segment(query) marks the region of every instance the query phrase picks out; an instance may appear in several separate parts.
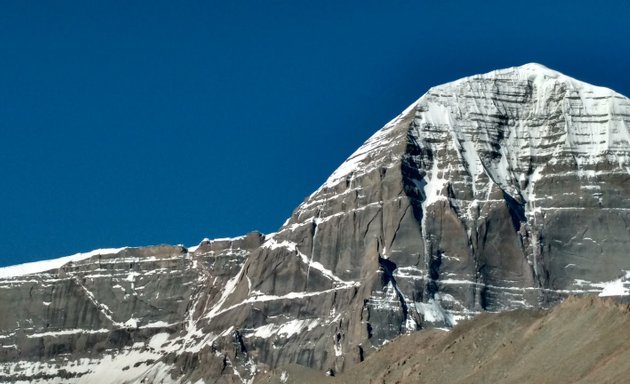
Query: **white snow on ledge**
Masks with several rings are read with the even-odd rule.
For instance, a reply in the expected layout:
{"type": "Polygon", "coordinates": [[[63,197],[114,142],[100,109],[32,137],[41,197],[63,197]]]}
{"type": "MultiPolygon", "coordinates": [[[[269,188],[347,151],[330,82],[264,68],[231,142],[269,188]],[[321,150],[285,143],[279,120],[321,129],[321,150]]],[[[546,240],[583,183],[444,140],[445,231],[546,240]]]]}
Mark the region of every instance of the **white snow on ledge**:
{"type": "Polygon", "coordinates": [[[16,265],[0,268],[0,278],[7,278],[27,275],[57,269],[70,262],[75,262],[87,259],[97,255],[104,255],[115,254],[127,248],[126,246],[122,248],[111,248],[99,249],[84,253],[80,253],[55,259],[32,262],[16,265]]]}
{"type": "Polygon", "coordinates": [[[28,338],[55,337],[68,335],[81,334],[88,334],[107,333],[113,330],[105,329],[90,330],[82,329],[67,329],[65,330],[53,331],[49,332],[35,333],[25,336],[28,338]]]}
{"type": "Polygon", "coordinates": [[[630,271],[625,271],[625,276],[621,278],[612,281],[595,284],[592,285],[603,288],[599,295],[600,297],[617,296],[626,296],[630,295],[630,289],[626,286],[630,286],[630,271]]]}
{"type": "Polygon", "coordinates": [[[274,336],[279,337],[284,337],[289,338],[294,335],[298,334],[305,330],[311,331],[319,325],[319,320],[317,319],[303,320],[295,319],[282,324],[276,324],[270,323],[251,330],[246,333],[246,337],[270,338],[274,336]]]}
{"type": "Polygon", "coordinates": [[[230,237],[217,238],[213,239],[205,238],[198,244],[193,246],[187,247],[186,247],[189,253],[194,253],[201,245],[205,243],[224,242],[231,242],[244,239],[248,236],[246,235],[240,235],[242,236],[230,237]]]}
{"type": "Polygon", "coordinates": [[[620,279],[604,284],[603,289],[599,295],[600,297],[617,296],[626,296],[630,294],[628,289],[624,287],[623,281],[620,279]]]}

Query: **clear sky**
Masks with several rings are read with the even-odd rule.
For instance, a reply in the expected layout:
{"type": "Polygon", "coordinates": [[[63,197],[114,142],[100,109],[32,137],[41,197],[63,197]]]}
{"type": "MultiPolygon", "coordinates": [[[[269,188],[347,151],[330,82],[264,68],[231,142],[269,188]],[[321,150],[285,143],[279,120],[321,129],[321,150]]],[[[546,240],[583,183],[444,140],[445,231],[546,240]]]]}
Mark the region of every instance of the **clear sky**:
{"type": "Polygon", "coordinates": [[[329,174],[367,138],[432,86],[468,75],[536,61],[568,75],[630,95],[630,7],[627,1],[526,1],[309,1],[305,0],[139,1],[42,1],[14,0],[0,2],[0,265],[50,258],[103,247],[135,246],[164,243],[194,245],[205,237],[237,236],[252,230],[274,232],[298,204],[325,180],[329,174]]]}

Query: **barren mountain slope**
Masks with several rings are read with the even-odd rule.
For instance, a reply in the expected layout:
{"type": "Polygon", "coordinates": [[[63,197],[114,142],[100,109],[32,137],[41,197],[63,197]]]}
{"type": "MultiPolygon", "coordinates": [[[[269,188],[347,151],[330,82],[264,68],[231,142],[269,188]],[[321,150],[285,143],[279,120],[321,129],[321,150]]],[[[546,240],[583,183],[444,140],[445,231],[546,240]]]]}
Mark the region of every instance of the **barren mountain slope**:
{"type": "Polygon", "coordinates": [[[335,378],[326,377],[298,366],[275,370],[273,375],[259,377],[258,383],[324,383],[339,384],[368,383],[435,383],[439,382],[457,384],[500,383],[506,384],[577,383],[626,383],[630,374],[630,305],[597,298],[570,298],[551,310],[517,310],[500,313],[485,313],[458,325],[449,332],[435,329],[398,337],[361,363],[335,378]]]}

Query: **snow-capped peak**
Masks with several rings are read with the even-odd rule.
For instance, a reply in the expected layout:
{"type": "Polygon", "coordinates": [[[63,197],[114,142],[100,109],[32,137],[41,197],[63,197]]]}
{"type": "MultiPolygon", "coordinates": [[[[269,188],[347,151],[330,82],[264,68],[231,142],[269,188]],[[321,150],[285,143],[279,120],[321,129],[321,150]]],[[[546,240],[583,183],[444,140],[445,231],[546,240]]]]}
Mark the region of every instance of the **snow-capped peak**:
{"type": "Polygon", "coordinates": [[[524,65],[494,70],[490,72],[482,74],[478,74],[470,76],[432,88],[433,89],[446,89],[452,86],[460,86],[463,82],[475,81],[480,79],[495,80],[529,81],[538,89],[544,88],[544,84],[549,83],[559,82],[567,84],[569,88],[577,91],[580,93],[585,93],[602,97],[608,97],[616,95],[623,96],[608,88],[594,85],[581,81],[538,63],[528,63],[524,65]]]}
{"type": "MultiPolygon", "coordinates": [[[[400,159],[395,157],[393,147],[407,139],[405,126],[409,125],[414,117],[419,114],[432,124],[444,124],[453,125],[459,114],[489,114],[502,113],[507,116],[513,113],[508,111],[518,103],[527,104],[525,98],[530,98],[532,108],[529,112],[520,106],[522,115],[513,115],[513,119],[525,121],[528,113],[541,114],[551,114],[555,111],[546,110],[545,105],[550,99],[565,98],[562,104],[555,103],[568,115],[577,116],[570,130],[565,128],[565,146],[585,155],[595,156],[623,145],[630,139],[630,134],[623,121],[619,116],[615,116],[608,122],[596,126],[580,123],[579,118],[584,115],[614,115],[630,109],[630,105],[625,97],[608,88],[591,85],[568,76],[537,63],[530,63],[522,65],[470,76],[434,87],[371,137],[343,163],[337,168],[323,185],[313,195],[319,193],[322,188],[335,186],[343,180],[351,180],[377,167],[388,168],[395,165],[400,159]],[[480,97],[488,97],[486,105],[475,103],[470,104],[464,101],[480,97]],[[505,102],[499,99],[503,97],[511,100],[505,102]],[[489,98],[497,98],[497,103],[492,102],[489,98]],[[583,139],[590,136],[588,143],[583,139]],[[417,108],[422,104],[422,112],[417,108]],[[401,124],[405,120],[408,124],[401,124]]],[[[526,140],[539,142],[540,138],[525,132],[526,140]]],[[[456,132],[459,127],[452,127],[456,132]]]]}

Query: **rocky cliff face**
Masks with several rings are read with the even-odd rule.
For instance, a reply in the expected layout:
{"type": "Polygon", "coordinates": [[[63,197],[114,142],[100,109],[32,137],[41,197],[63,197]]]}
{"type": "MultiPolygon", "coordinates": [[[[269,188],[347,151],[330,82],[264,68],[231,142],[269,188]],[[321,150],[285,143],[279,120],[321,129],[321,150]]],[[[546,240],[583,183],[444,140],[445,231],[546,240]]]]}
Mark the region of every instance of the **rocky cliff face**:
{"type": "Polygon", "coordinates": [[[448,326],[482,311],[551,306],[569,294],[628,294],[630,263],[626,248],[630,242],[630,100],[608,89],[591,86],[533,63],[460,80],[433,88],[373,136],[297,208],[277,233],[202,243],[198,248],[156,247],[123,250],[111,255],[96,256],[44,273],[1,280],[0,307],[11,314],[1,322],[3,380],[59,380],[117,382],[237,382],[251,380],[257,371],[293,363],[323,370],[342,371],[364,359],[376,348],[400,334],[436,325],[448,326]]]}
{"type": "MultiPolygon", "coordinates": [[[[223,377],[224,382],[241,381],[230,374],[230,357],[236,362],[239,349],[229,344],[224,353],[216,355],[212,343],[204,344],[203,337],[189,332],[201,314],[197,312],[202,302],[209,307],[216,304],[226,284],[236,275],[251,251],[262,244],[264,237],[256,232],[239,238],[203,242],[197,247],[187,249],[180,246],[162,246],[96,251],[72,257],[75,261],[49,271],[23,275],[33,269],[41,269],[38,263],[0,273],[0,307],[3,311],[0,321],[0,382],[118,383],[129,382],[170,382],[199,366],[199,351],[205,357],[203,374],[212,377],[223,377]]],[[[232,336],[228,329],[224,334],[232,336]]]]}

